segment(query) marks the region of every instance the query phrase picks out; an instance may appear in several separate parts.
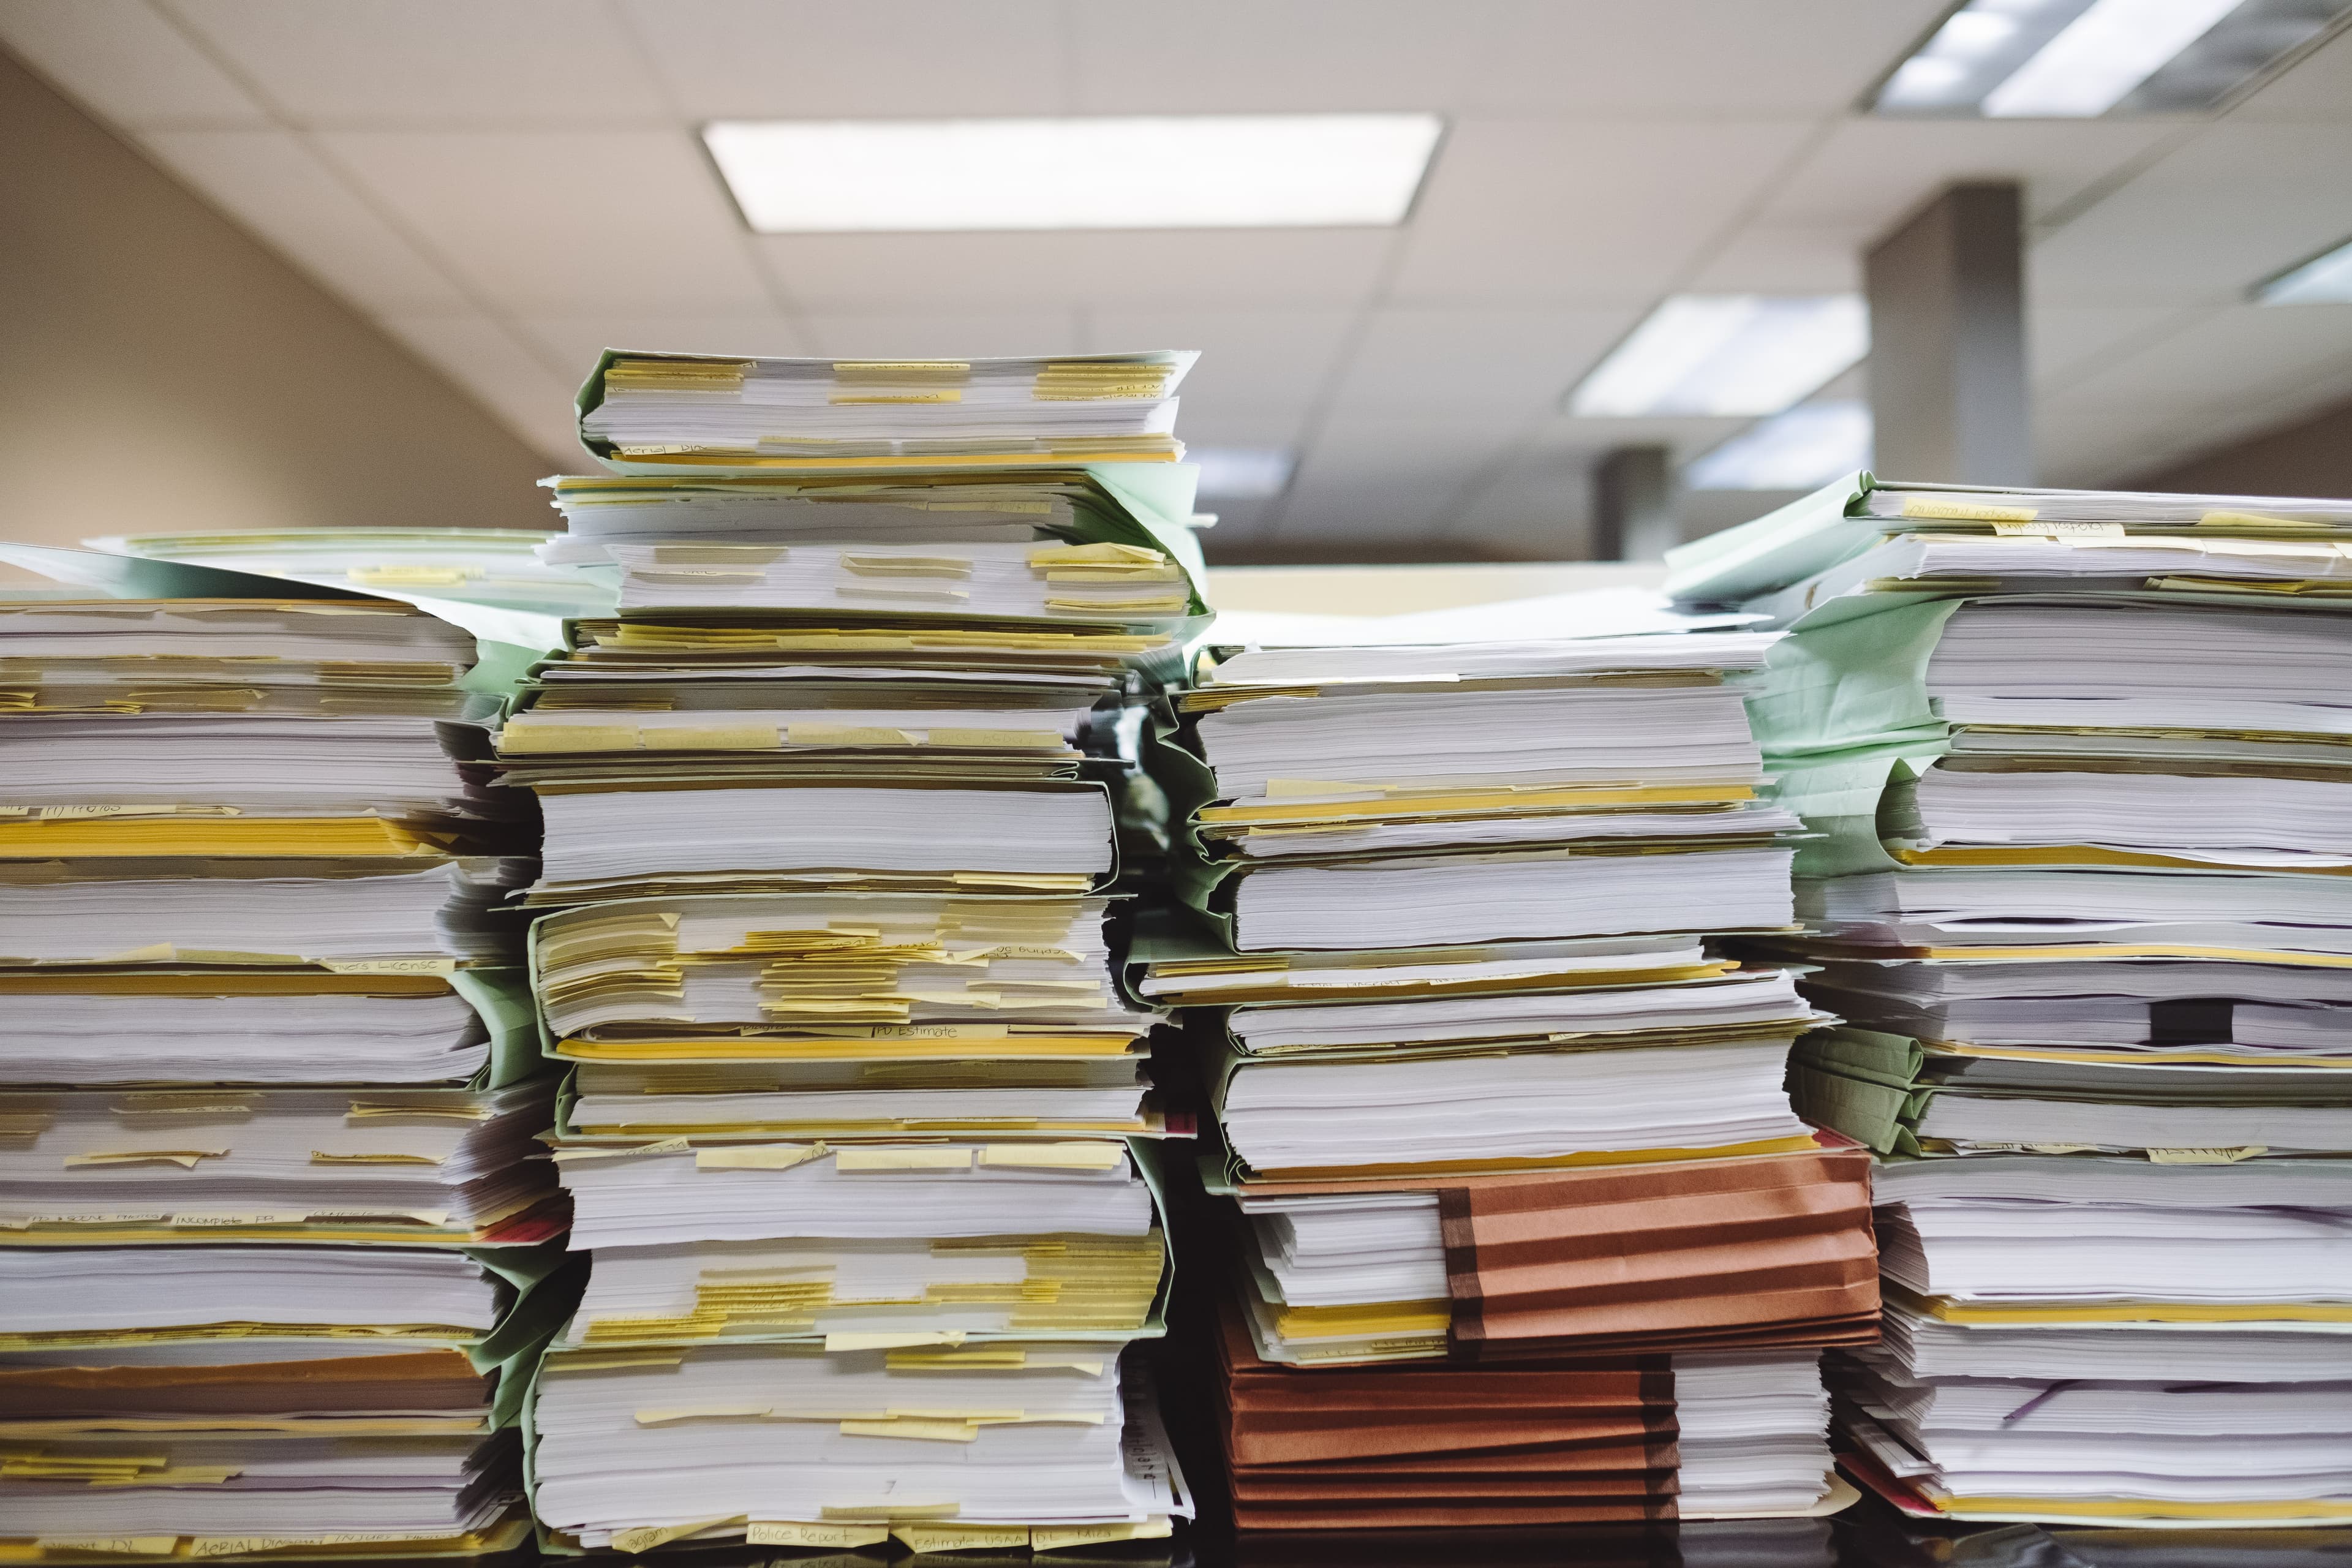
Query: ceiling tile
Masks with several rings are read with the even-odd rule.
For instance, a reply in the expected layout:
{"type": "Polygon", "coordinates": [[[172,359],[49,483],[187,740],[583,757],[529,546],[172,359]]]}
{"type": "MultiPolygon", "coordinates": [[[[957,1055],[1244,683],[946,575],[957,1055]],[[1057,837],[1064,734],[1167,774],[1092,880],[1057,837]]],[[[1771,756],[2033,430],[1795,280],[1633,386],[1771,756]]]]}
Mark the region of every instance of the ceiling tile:
{"type": "Polygon", "coordinates": [[[2341,241],[2352,231],[2352,124],[2278,124],[2231,121],[2211,127],[2037,245],[2032,257],[2031,297],[2052,303],[2231,302],[2260,280],[2341,241]]]}
{"type": "Polygon", "coordinates": [[[1342,349],[1360,317],[1357,310],[1305,307],[1294,309],[1110,306],[1087,311],[1088,346],[1094,353],[1151,348],[1196,349],[1202,356],[1181,385],[1183,420],[1220,407],[1305,406],[1325,392],[1342,349]]]}
{"type": "Polygon", "coordinates": [[[2170,121],[1915,120],[1855,116],[1843,120],[1809,153],[1757,213],[1758,223],[1799,227],[1850,238],[1857,250],[1865,247],[1948,183],[1971,179],[2018,179],[2025,182],[2030,218],[2069,204],[2181,131],[2170,121]]]}
{"type": "Polygon", "coordinates": [[[2352,29],[2339,32],[2232,110],[2231,119],[2261,121],[2352,120],[2352,29]]]}
{"type": "Polygon", "coordinates": [[[1314,432],[1270,534],[1286,541],[1297,531],[1344,529],[1349,536],[1379,537],[1391,542],[1417,533],[1434,537],[1442,533],[1465,491],[1507,449],[1514,432],[1491,420],[1357,416],[1328,419],[1314,432]]]}
{"type": "Polygon", "coordinates": [[[1513,15],[1508,0],[1349,0],[1339,13],[1326,0],[1192,0],[1173,10],[1160,0],[1090,0],[1072,9],[1074,80],[1080,111],[1095,113],[1439,110],[1458,101],[1493,21],[1513,15]]]}
{"type": "Polygon", "coordinates": [[[581,471],[591,460],[577,444],[572,399],[576,388],[548,368],[531,350],[499,323],[478,314],[404,314],[386,317],[381,323],[423,359],[439,369],[477,398],[516,434],[565,471],[581,471]]]}
{"type": "Polygon", "coordinates": [[[1181,399],[1176,434],[1190,446],[1265,448],[1297,451],[1311,421],[1313,407],[1307,400],[1286,404],[1241,404],[1195,399],[1188,375],[1181,399]]]}
{"type": "Polygon", "coordinates": [[[601,6],[566,0],[163,0],[184,23],[211,42],[273,106],[299,123],[319,127],[584,124],[643,121],[666,116],[666,106],[621,30],[601,6]]]}
{"type": "Polygon", "coordinates": [[[667,316],[625,312],[583,312],[574,314],[525,317],[515,323],[526,341],[540,352],[540,356],[571,383],[583,382],[606,348],[743,356],[801,356],[814,353],[807,331],[794,321],[773,312],[712,317],[700,315],[667,316]]]}
{"type": "Polygon", "coordinates": [[[2030,307],[2027,318],[2027,358],[2032,379],[2038,384],[2062,384],[2069,378],[2096,368],[2098,363],[2114,354],[2132,352],[2168,329],[2185,325],[2197,312],[2168,306],[2063,306],[2030,307]]]}
{"type": "Polygon", "coordinates": [[[472,304],[449,277],[366,204],[292,132],[269,131],[152,132],[141,140],[150,152],[187,184],[333,292],[372,311],[463,311],[472,304]]]}
{"type": "Polygon", "coordinates": [[[1935,20],[1948,0],[1523,0],[1514,22],[1498,29],[1495,45],[1474,71],[1465,93],[1473,109],[1596,113],[1623,110],[1712,116],[1764,112],[1832,113],[1847,109],[1935,20]]]}
{"type": "Polygon", "coordinates": [[[322,149],[479,289],[516,314],[562,315],[577,309],[712,312],[768,310],[773,305],[744,248],[742,233],[712,173],[683,132],[331,132],[318,138],[322,149]]]}
{"type": "Polygon", "coordinates": [[[1626,306],[1579,309],[1391,306],[1373,310],[1349,361],[1334,405],[1342,412],[1491,409],[1499,419],[1546,411],[1640,319],[1640,309],[1626,306]]]}
{"type": "Polygon", "coordinates": [[[1563,122],[1477,119],[1458,123],[1442,149],[1412,222],[1391,297],[1428,303],[1507,299],[1645,303],[1664,293],[1755,196],[1759,186],[1803,141],[1808,129],[1796,122],[1563,122]]]}
{"type": "Polygon", "coordinates": [[[1075,311],[1041,310],[997,313],[934,313],[922,311],[815,313],[805,318],[817,353],[856,359],[965,358],[1087,353],[1082,321],[1075,311]]]}
{"type": "Polygon", "coordinates": [[[1066,113],[1065,53],[1055,0],[623,0],[633,28],[680,112],[691,118],[942,117],[1066,113]]]}
{"type": "Polygon", "coordinates": [[[970,304],[1307,305],[1336,309],[1358,305],[1374,294],[1400,231],[1382,227],[1068,233],[884,234],[763,236],[754,241],[768,271],[791,300],[806,306],[901,309],[912,302],[950,307],[970,304]]]}
{"type": "Polygon", "coordinates": [[[167,125],[266,126],[269,117],[230,76],[144,0],[0,0],[0,41],[90,109],[120,126],[136,129],[167,125]]]}
{"type": "Polygon", "coordinates": [[[1859,291],[1862,287],[1862,246],[1853,233],[1841,227],[1777,224],[1748,225],[1735,234],[1685,285],[1692,290],[1733,293],[1823,294],[1859,291]]]}

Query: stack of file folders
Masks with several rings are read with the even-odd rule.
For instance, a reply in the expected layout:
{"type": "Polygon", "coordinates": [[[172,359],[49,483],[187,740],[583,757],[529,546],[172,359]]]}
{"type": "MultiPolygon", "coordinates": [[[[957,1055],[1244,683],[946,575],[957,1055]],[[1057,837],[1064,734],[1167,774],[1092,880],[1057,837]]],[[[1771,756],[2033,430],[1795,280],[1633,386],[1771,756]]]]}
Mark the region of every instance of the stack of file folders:
{"type": "Polygon", "coordinates": [[[1155,1145],[1175,1131],[1147,1071],[1152,1011],[1124,999],[1113,966],[1118,718],[1137,683],[1173,670],[1196,616],[1188,468],[1168,432],[1188,353],[949,363],[749,361],[613,353],[582,395],[582,438],[613,471],[551,481],[567,526],[543,556],[617,582],[617,612],[575,622],[567,649],[537,669],[497,739],[503,782],[538,795],[548,833],[530,956],[547,1051],[568,1067],[556,1157],[592,1266],[585,1301],[544,1363],[532,1411],[532,1500],[555,1544],[635,1552],[667,1544],[1047,1548],[1164,1536],[1191,1508],[1128,1342],[1160,1333],[1171,1269],[1155,1145]]]}
{"type": "Polygon", "coordinates": [[[518,1420],[531,1365],[563,1314],[562,1198],[535,1136],[551,1124],[554,1080],[540,1069],[517,924],[496,907],[533,876],[531,825],[483,767],[493,698],[469,690],[476,639],[404,605],[374,599],[275,596],[268,578],[202,573],[206,584],[246,584],[248,598],[0,599],[0,987],[11,1016],[0,1058],[0,1552],[16,1561],[482,1556],[527,1542],[518,1420]]]}
{"type": "Polygon", "coordinates": [[[1689,604],[1748,606],[1790,625],[1752,708],[1785,798],[1817,832],[1799,859],[1801,936],[1757,950],[1813,966],[1805,991],[1847,1024],[1801,1042],[1791,1081],[1801,1110],[1874,1148],[1887,1331],[1880,1345],[1842,1357],[1833,1379],[1848,1468],[1916,1516],[2167,1526],[2292,1525],[2352,1520],[2352,501],[1907,486],[1860,477],[1675,556],[1674,592],[1689,604]]]}
{"type": "Polygon", "coordinates": [[[1834,1504],[1818,1349],[1874,1336],[1877,1302],[1864,1153],[1799,1120],[1782,1088],[1791,1041],[1820,1020],[1784,968],[1726,958],[1719,938],[1790,928],[1790,816],[1762,797],[1766,779],[1732,674],[1760,664],[1769,637],[1696,633],[1528,643],[1208,650],[1195,685],[1160,711],[1151,763],[1170,799],[1176,906],[1139,931],[1129,978],[1139,999],[1181,1009],[1224,1150],[1201,1162],[1234,1268],[1213,1347],[1237,1524],[1243,1531],[1551,1523],[1814,1511],[1834,1504]]]}

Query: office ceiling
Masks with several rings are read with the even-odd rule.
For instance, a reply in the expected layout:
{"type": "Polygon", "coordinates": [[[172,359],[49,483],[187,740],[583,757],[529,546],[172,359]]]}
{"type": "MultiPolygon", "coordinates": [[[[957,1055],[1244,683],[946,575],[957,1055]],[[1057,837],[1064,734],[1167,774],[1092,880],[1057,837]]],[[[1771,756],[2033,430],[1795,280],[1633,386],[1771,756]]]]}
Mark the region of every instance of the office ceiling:
{"type": "MultiPolygon", "coordinates": [[[[1663,438],[1696,457],[1744,421],[1571,419],[1559,395],[1663,296],[1679,290],[1824,292],[1856,288],[1859,249],[1953,176],[2021,177],[2032,218],[2031,355],[2042,479],[2096,486],[2224,442],[2352,394],[2352,305],[2261,309],[2243,302],[2247,286],[2352,235],[2352,34],[2341,35],[2222,117],[2076,122],[1879,121],[1854,103],[1947,7],[1938,0],[0,0],[0,40],[205,195],[453,376],[561,468],[577,467],[569,398],[602,345],[867,357],[1201,347],[1179,428],[1195,445],[1291,447],[1299,465],[1286,493],[1267,502],[1221,502],[1215,550],[1228,559],[1580,555],[1591,458],[1619,442],[1663,438]],[[1005,115],[1437,109],[1449,127],[1409,222],[1394,229],[755,237],[740,223],[694,133],[708,118],[1005,115]]],[[[1715,497],[1725,521],[1753,509],[1715,497]]]]}

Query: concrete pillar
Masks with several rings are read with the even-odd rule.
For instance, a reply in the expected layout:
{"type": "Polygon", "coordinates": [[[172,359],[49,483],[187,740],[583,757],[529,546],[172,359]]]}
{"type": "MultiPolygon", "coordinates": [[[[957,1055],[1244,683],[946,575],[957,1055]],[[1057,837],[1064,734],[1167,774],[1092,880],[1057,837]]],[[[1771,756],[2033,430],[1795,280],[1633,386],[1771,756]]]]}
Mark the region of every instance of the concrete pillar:
{"type": "Polygon", "coordinates": [[[1605,454],[1592,470],[1591,559],[1608,561],[1654,561],[1679,541],[1679,523],[1674,506],[1669,448],[1662,445],[1617,447],[1605,454]]]}
{"type": "Polygon", "coordinates": [[[1867,368],[1876,474],[1895,479],[1989,485],[2030,485],[2033,475],[2024,351],[2021,190],[2014,182],[1953,184],[1876,243],[1865,255],[1864,272],[1872,335],[1867,368]]]}

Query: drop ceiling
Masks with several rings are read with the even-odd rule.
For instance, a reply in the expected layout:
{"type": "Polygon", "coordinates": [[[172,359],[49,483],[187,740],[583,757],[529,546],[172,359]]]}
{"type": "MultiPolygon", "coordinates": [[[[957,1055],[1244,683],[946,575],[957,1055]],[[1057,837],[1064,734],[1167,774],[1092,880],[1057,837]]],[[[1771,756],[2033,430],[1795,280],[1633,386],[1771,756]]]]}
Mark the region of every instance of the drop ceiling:
{"type": "Polygon", "coordinates": [[[457,380],[558,468],[577,468],[569,399],[603,345],[877,357],[1200,347],[1179,430],[1194,444],[1295,449],[1297,471],[1281,497],[1218,505],[1215,552],[1231,559],[1574,557],[1582,552],[1589,465],[1614,444],[1665,439],[1687,459],[1744,426],[1740,419],[1573,419],[1560,395],[1663,296],[1683,290],[1824,293],[1856,288],[1860,249],[1949,178],[2019,177],[2032,215],[2030,350],[2041,479],[2092,486],[2142,472],[2352,395],[2352,306],[2252,307],[2248,286],[2352,235],[2352,34],[2340,35],[2222,116],[2065,122],[1894,121],[1860,116],[1854,104],[1947,8],[1939,0],[0,0],[0,40],[196,190],[457,380]],[[1410,220],[1398,228],[1132,233],[754,236],[740,221],[696,140],[711,118],[1437,110],[1449,125],[1410,220]]]}

